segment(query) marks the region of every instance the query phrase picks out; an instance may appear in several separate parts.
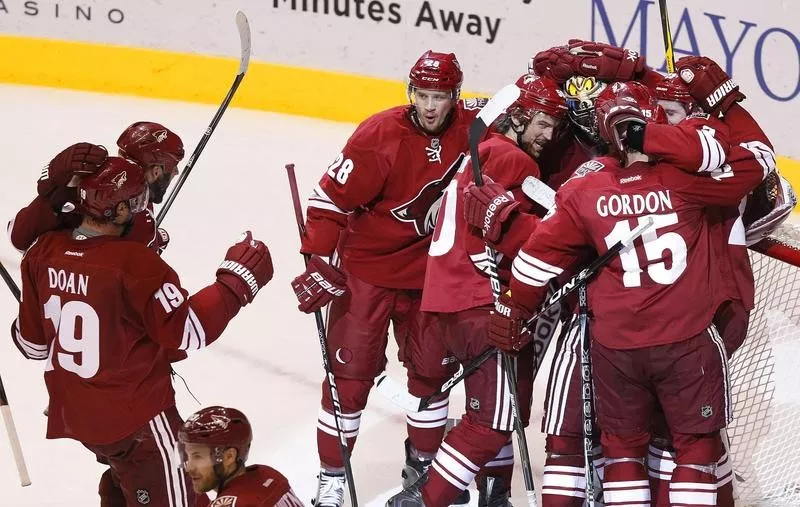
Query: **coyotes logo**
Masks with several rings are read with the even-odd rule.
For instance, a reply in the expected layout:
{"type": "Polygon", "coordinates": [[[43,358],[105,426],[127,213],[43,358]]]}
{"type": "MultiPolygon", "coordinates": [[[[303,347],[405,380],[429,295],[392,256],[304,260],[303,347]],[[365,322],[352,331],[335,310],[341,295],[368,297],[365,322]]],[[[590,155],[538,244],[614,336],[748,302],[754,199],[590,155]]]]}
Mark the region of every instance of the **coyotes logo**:
{"type": "Polygon", "coordinates": [[[432,181],[425,185],[412,200],[391,210],[391,214],[399,221],[413,223],[418,236],[426,236],[433,231],[444,191],[455,175],[464,160],[464,154],[461,153],[440,179],[432,181]]]}
{"type": "Polygon", "coordinates": [[[127,173],[126,171],[122,171],[122,172],[118,174],[111,179],[111,182],[115,185],[116,189],[117,190],[118,190],[126,183],[127,179],[127,173]]]}

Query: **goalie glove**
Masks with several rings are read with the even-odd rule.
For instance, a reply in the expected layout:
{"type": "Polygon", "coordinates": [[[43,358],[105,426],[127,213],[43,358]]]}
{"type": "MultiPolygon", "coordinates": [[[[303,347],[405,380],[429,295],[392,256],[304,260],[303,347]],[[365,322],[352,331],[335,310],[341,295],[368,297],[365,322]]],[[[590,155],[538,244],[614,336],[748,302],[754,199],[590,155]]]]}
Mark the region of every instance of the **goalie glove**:
{"type": "Polygon", "coordinates": [[[797,198],[789,182],[775,171],[771,171],[760,185],[755,189],[747,200],[747,204],[743,218],[745,227],[745,240],[748,247],[757,243],[771,234],[789,217],[797,203],[797,198]]]}
{"type": "Polygon", "coordinates": [[[597,79],[610,82],[615,81],[631,81],[645,69],[645,59],[635,51],[604,43],[571,39],[569,43],[569,52],[575,57],[572,61],[573,71],[576,75],[595,77],[597,79]]]}
{"type": "Polygon", "coordinates": [[[529,331],[522,326],[533,316],[528,310],[515,302],[506,292],[500,296],[495,304],[495,309],[491,312],[488,327],[488,336],[491,343],[502,351],[510,353],[517,353],[531,341],[532,337],[529,331]]]}
{"type": "Polygon", "coordinates": [[[329,264],[317,255],[312,255],[309,260],[305,271],[294,279],[291,284],[299,303],[298,309],[305,313],[312,313],[323,308],[333,299],[345,295],[347,291],[347,275],[335,267],[329,264]]]}

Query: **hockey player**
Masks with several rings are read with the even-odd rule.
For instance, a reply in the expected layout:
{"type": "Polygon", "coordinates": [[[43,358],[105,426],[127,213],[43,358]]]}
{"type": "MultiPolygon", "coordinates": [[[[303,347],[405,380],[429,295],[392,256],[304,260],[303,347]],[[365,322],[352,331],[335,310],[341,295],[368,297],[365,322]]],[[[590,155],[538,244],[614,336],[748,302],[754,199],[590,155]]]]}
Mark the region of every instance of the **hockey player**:
{"type": "MultiPolygon", "coordinates": [[[[427,51],[410,70],[408,93],[411,105],[395,107],[368,118],[354,132],[310,196],[302,253],[312,254],[306,270],[291,282],[303,312],[311,313],[330,303],[328,323],[328,347],[343,414],[340,424],[352,448],[358,433],[361,415],[374,380],[384,368],[388,326],[391,321],[401,360],[408,369],[408,390],[417,397],[432,394],[445,379],[424,378],[416,373],[410,357],[419,339],[419,309],[428,249],[439,200],[457,169],[453,163],[467,147],[468,128],[483,102],[475,99],[459,101],[463,75],[455,55],[427,51]],[[323,260],[336,252],[342,264],[323,260]]],[[[321,468],[316,506],[342,506],[345,484],[343,465],[328,387],[324,384],[318,422],[317,439],[321,468]]],[[[408,435],[403,483],[407,485],[415,481],[424,463],[432,459],[441,442],[447,421],[448,405],[447,397],[431,404],[425,411],[407,414],[408,435]]]]}
{"type": "MultiPolygon", "coordinates": [[[[754,305],[754,281],[746,246],[754,244],[780,224],[792,209],[793,190],[777,173],[772,145],[756,122],[738,102],[745,97],[734,87],[723,87],[730,79],[717,64],[706,58],[687,57],[678,61],[684,77],[669,76],[654,88],[655,95],[677,112],[671,123],[678,121],[679,129],[650,124],[627,137],[634,147],[643,152],[663,158],[681,169],[710,177],[746,180],[751,195],[737,205],[712,211],[718,215],[714,227],[719,229],[715,256],[724,270],[730,298],[718,311],[714,321],[724,340],[729,357],[741,346],[747,334],[749,314],[754,305]],[[707,93],[717,89],[728,90],[715,108],[708,108],[707,93]],[[694,93],[686,81],[694,82],[694,93]],[[704,103],[708,112],[699,109],[704,103]],[[730,139],[729,151],[726,142],[730,139]]],[[[654,505],[667,505],[667,485],[675,465],[675,454],[669,445],[669,438],[662,436],[654,441],[649,451],[650,471],[654,505]]],[[[733,507],[732,465],[726,452],[717,466],[718,488],[717,506],[733,507]]]]}
{"type": "MultiPolygon", "coordinates": [[[[443,377],[453,373],[448,365],[434,359],[451,356],[466,365],[489,347],[486,328],[493,301],[489,278],[485,273],[487,261],[482,230],[469,226],[463,215],[471,211],[463,207],[461,196],[472,180],[471,163],[463,165],[445,193],[430,248],[421,308],[425,313],[423,328],[425,348],[432,352],[420,357],[415,366],[428,377],[443,377]]],[[[513,449],[510,439],[513,421],[503,365],[498,354],[465,379],[466,396],[469,402],[460,423],[448,433],[432,464],[417,482],[389,500],[388,506],[425,505],[429,507],[450,505],[478,474],[479,506],[508,506],[513,469],[513,449]]],[[[566,115],[567,109],[563,94],[554,82],[527,74],[517,79],[520,95],[497,126],[496,132],[480,144],[479,155],[486,182],[495,194],[503,190],[492,211],[504,215],[517,207],[528,214],[534,210],[533,202],[522,198],[521,185],[526,176],[540,177],[535,158],[553,137],[566,115]],[[520,199],[513,200],[504,192],[512,193],[520,199]],[[510,210],[503,205],[514,201],[510,210]]],[[[532,347],[528,347],[519,362],[518,379],[519,402],[526,425],[532,391],[532,347]]],[[[531,225],[508,223],[505,227],[522,230],[523,234],[505,232],[503,245],[491,243],[510,259],[523,243],[531,225]]],[[[488,229],[485,233],[488,241],[497,241],[500,231],[488,229]]],[[[519,220],[538,219],[532,215],[518,214],[519,220]]]]}
{"type": "Polygon", "coordinates": [[[174,450],[175,434],[182,423],[177,411],[171,382],[169,350],[198,350],[216,341],[230,320],[245,306],[272,277],[271,257],[265,245],[246,234],[243,240],[231,247],[216,273],[216,281],[190,297],[182,287],[176,274],[151,248],[121,236],[136,214],[144,211],[148,202],[148,189],[141,166],[121,158],[108,156],[95,173],[83,178],[78,186],[77,210],[83,221],[74,229],[61,229],[43,234],[26,252],[21,267],[23,299],[11,331],[14,343],[26,358],[45,361],[44,376],[49,395],[47,437],[77,439],[110,467],[100,484],[101,505],[112,507],[139,504],[158,506],[192,505],[194,497],[177,471],[174,450]]]}
{"type": "MultiPolygon", "coordinates": [[[[108,155],[106,147],[83,142],[68,147],[60,153],[44,168],[42,176],[37,183],[37,197],[27,206],[20,210],[7,227],[12,244],[20,251],[26,250],[38,236],[48,231],[63,228],[74,228],[80,223],[81,217],[72,211],[77,198],[76,185],[79,178],[96,172],[108,155]]],[[[133,160],[145,168],[145,177],[148,183],[150,204],[161,203],[171,179],[178,173],[177,165],[184,157],[183,141],[174,133],[162,125],[152,122],[136,122],[128,127],[117,140],[119,155],[133,160]]],[[[126,233],[126,237],[140,241],[161,252],[169,243],[169,234],[163,229],[156,229],[151,205],[145,212],[137,215],[126,233]]]]}
{"type": "Polygon", "coordinates": [[[677,465],[670,484],[670,502],[683,505],[716,505],[716,488],[714,469],[723,449],[719,433],[729,417],[725,348],[712,322],[714,313],[726,297],[718,267],[713,261],[712,234],[706,207],[732,205],[748,191],[738,180],[695,178],[665,163],[655,163],[627,143],[626,123],[654,121],[643,112],[656,104],[649,91],[639,83],[614,83],[597,100],[598,120],[603,137],[610,145],[613,157],[600,158],[585,164],[556,194],[556,204],[515,259],[510,297],[502,297],[490,323],[490,336],[501,349],[518,349],[531,338],[520,328],[542,298],[545,284],[572,264],[579,249],[588,246],[602,253],[648,217],[655,223],[635,244],[640,246],[620,253],[589,286],[594,394],[604,456],[604,494],[607,505],[622,502],[650,505],[650,491],[647,479],[647,448],[654,405],[661,404],[677,451],[677,465]]]}
{"type": "Polygon", "coordinates": [[[196,507],[302,507],[303,503],[297,497],[285,477],[275,469],[264,465],[246,465],[252,439],[252,428],[246,416],[237,409],[218,406],[203,408],[189,417],[178,432],[178,448],[184,471],[191,481],[194,491],[198,494],[196,507]],[[210,502],[205,492],[216,491],[216,498],[210,502]]]}

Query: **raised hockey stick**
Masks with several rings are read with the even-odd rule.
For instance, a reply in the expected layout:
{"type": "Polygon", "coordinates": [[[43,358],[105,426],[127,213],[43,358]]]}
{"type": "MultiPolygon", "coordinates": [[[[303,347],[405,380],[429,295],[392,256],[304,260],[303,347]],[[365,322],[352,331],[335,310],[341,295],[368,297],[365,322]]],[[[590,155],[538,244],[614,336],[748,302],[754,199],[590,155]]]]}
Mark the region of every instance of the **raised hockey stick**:
{"type": "MultiPolygon", "coordinates": [[[[483,186],[483,179],[481,171],[479,155],[479,144],[489,126],[520,96],[520,89],[514,85],[508,85],[493,96],[480,112],[470,126],[468,141],[475,185],[483,186]]],[[[522,421],[518,395],[515,359],[505,352],[500,354],[506,382],[508,386],[508,394],[514,419],[514,424],[527,498],[529,506],[536,507],[537,501],[527,441],[522,421]]],[[[498,275],[496,252],[489,244],[485,242],[485,250],[487,258],[487,269],[494,301],[498,301],[501,294],[501,286],[498,275]]]]}
{"type": "MultiPolygon", "coordinates": [[[[314,313],[321,350],[324,369],[328,380],[329,392],[332,403],[337,434],[339,438],[340,448],[345,470],[345,475],[349,490],[352,507],[358,506],[349,450],[347,444],[345,434],[341,427],[342,411],[335,379],[331,367],[330,357],[328,352],[326,332],[321,310],[318,310],[314,313]]],[[[287,173],[297,225],[301,240],[305,235],[305,229],[301,202],[293,163],[285,165],[287,173]]],[[[304,262],[307,266],[309,259],[309,255],[304,255],[304,262]]]]}
{"type": "Polygon", "coordinates": [[[671,31],[668,14],[666,0],[659,0],[660,15],[661,21],[662,32],[664,40],[666,67],[669,73],[675,73],[675,64],[673,44],[671,31]]]}
{"type": "Polygon", "coordinates": [[[167,213],[189,175],[195,164],[225,112],[229,106],[240,84],[244,78],[249,65],[251,49],[251,33],[248,19],[242,11],[236,11],[236,23],[239,34],[241,46],[240,66],[237,74],[225,98],[216,112],[211,122],[203,134],[198,144],[186,163],[174,186],[163,205],[159,209],[156,220],[156,228],[161,225],[167,213]]]}

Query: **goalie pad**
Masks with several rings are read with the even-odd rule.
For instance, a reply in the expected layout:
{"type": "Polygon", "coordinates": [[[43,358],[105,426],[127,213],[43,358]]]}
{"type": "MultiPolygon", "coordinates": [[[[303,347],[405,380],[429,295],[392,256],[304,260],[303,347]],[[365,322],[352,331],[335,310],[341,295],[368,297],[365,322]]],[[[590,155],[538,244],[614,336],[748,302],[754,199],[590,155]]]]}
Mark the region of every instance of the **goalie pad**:
{"type": "Polygon", "coordinates": [[[771,234],[782,224],[791,213],[797,203],[797,197],[789,182],[776,171],[771,171],[761,184],[756,188],[748,199],[747,205],[744,215],[744,222],[746,233],[745,239],[748,247],[752,246],[771,234]]]}

